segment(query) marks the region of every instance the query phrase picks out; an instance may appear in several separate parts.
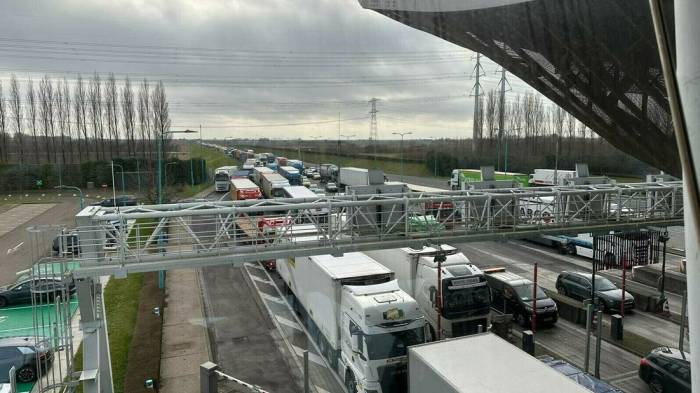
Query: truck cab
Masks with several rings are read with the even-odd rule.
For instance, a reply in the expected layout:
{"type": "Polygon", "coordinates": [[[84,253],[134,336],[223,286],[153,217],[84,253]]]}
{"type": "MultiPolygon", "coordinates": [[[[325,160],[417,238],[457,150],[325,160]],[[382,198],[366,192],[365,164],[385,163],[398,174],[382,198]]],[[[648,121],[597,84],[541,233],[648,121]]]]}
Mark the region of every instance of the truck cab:
{"type": "Polygon", "coordinates": [[[407,350],[409,346],[425,343],[426,339],[426,324],[421,311],[414,299],[400,289],[396,280],[373,285],[344,286],[341,303],[341,360],[338,372],[342,377],[349,392],[367,392],[398,393],[407,391],[407,350]]]}
{"type": "MultiPolygon", "coordinates": [[[[490,327],[490,311],[491,295],[485,278],[481,270],[470,262],[464,254],[460,253],[445,256],[446,260],[441,265],[441,287],[442,302],[440,319],[441,337],[455,337],[477,333],[480,325],[483,332],[490,327]]],[[[436,307],[439,295],[437,286],[438,280],[438,264],[435,260],[435,251],[429,248],[416,254],[418,259],[416,275],[416,300],[426,311],[426,317],[431,324],[433,337],[436,335],[438,313],[436,307]]]]}

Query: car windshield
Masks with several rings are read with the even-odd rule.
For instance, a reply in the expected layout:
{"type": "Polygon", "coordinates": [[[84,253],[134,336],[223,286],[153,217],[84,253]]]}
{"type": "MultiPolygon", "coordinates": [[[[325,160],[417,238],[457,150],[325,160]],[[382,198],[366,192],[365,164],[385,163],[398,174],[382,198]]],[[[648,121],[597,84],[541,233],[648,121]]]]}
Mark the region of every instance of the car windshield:
{"type": "Polygon", "coordinates": [[[617,289],[617,288],[612,282],[605,278],[601,277],[596,277],[595,282],[595,290],[598,291],[608,291],[617,289]]]}
{"type": "Polygon", "coordinates": [[[383,359],[404,356],[406,355],[408,346],[424,343],[425,339],[423,328],[416,328],[414,329],[387,333],[367,335],[364,336],[369,359],[370,360],[383,359]]]}
{"type": "MultiPolygon", "coordinates": [[[[532,300],[533,288],[533,283],[529,283],[513,287],[517,294],[521,299],[521,300],[526,302],[532,300]]],[[[537,286],[536,291],[537,300],[549,298],[543,290],[542,290],[540,286],[537,286]]]]}

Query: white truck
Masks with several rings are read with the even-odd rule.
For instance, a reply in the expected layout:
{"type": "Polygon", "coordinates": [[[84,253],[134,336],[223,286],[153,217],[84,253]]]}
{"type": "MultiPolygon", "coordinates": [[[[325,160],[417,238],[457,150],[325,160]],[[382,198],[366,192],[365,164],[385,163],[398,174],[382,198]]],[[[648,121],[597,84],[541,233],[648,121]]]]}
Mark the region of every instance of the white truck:
{"type": "Polygon", "coordinates": [[[424,343],[426,336],[426,322],[415,300],[400,288],[394,277],[393,272],[362,253],[352,252],[338,258],[328,255],[282,259],[277,260],[276,268],[292,295],[292,303],[324,357],[343,382],[348,392],[379,393],[403,393],[407,391],[406,365],[406,353],[409,346],[424,343]]]}
{"type": "Polygon", "coordinates": [[[529,175],[528,184],[531,186],[554,186],[565,185],[568,180],[577,177],[576,170],[565,170],[543,169],[534,169],[534,174],[529,175]]]}
{"type": "Polygon", "coordinates": [[[432,337],[437,338],[437,332],[441,331],[440,337],[457,337],[477,333],[480,325],[483,332],[490,327],[490,292],[483,272],[469,261],[465,255],[448,245],[441,245],[442,251],[447,254],[442,264],[441,283],[441,293],[438,292],[438,263],[434,260],[439,251],[433,247],[424,247],[421,251],[408,248],[367,251],[366,254],[388,268],[394,271],[400,287],[416,300],[429,324],[432,337]],[[440,322],[440,329],[438,329],[438,318],[437,303],[440,293],[442,297],[440,322]]]}
{"type": "Polygon", "coordinates": [[[432,392],[449,393],[470,393],[475,392],[486,393],[521,392],[552,393],[591,393],[591,391],[578,384],[568,377],[545,364],[536,358],[492,333],[475,335],[414,346],[408,349],[409,379],[409,392],[414,393],[432,392]]]}
{"type": "Polygon", "coordinates": [[[232,175],[237,171],[238,167],[236,166],[223,166],[223,167],[216,168],[214,174],[215,192],[225,192],[229,191],[230,181],[232,175]]]}
{"type": "Polygon", "coordinates": [[[364,168],[348,167],[340,167],[338,175],[338,183],[342,186],[363,186],[380,184],[384,184],[384,173],[380,170],[369,170],[364,168]]]}
{"type": "Polygon", "coordinates": [[[284,188],[290,186],[289,181],[281,175],[276,173],[264,173],[260,175],[260,185],[264,195],[268,198],[285,198],[284,188]]]}

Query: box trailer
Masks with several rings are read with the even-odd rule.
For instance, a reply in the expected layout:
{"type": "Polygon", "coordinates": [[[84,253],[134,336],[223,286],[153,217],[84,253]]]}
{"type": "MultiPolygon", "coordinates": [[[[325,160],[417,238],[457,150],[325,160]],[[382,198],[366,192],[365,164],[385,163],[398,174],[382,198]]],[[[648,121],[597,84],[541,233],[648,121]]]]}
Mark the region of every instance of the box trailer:
{"type": "Polygon", "coordinates": [[[357,186],[378,185],[384,183],[384,173],[380,170],[369,170],[364,168],[348,167],[339,167],[338,181],[341,186],[357,186]]]}

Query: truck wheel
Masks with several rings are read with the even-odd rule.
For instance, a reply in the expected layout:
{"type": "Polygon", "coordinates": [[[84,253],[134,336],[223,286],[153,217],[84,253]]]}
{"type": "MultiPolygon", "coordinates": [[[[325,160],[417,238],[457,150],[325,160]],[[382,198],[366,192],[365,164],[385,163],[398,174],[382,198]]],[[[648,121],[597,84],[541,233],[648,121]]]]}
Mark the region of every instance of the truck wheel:
{"type": "Polygon", "coordinates": [[[347,373],[346,371],[345,386],[348,393],[357,393],[357,386],[355,378],[352,372],[348,371],[347,373]]]}
{"type": "Polygon", "coordinates": [[[522,313],[518,313],[520,314],[517,314],[516,321],[521,327],[526,328],[528,323],[527,319],[522,313]]]}
{"type": "Polygon", "coordinates": [[[568,244],[567,246],[567,250],[569,254],[573,255],[577,255],[577,250],[575,245],[573,244],[568,244]]]}

